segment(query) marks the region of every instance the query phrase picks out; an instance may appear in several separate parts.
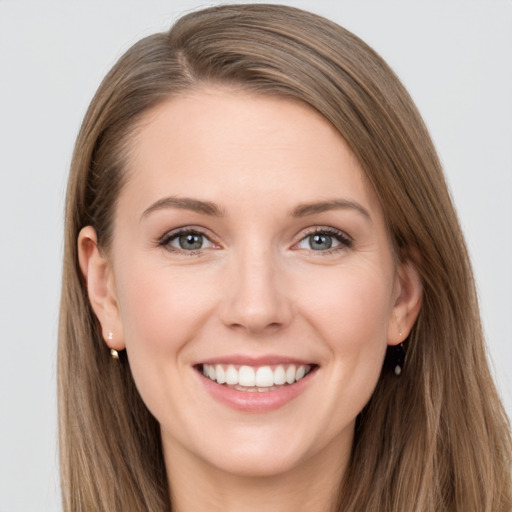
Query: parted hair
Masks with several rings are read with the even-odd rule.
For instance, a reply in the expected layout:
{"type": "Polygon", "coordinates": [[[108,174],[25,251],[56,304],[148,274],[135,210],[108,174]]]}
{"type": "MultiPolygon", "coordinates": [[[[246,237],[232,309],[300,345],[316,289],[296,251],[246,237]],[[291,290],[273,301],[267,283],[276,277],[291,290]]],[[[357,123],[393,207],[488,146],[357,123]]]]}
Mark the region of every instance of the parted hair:
{"type": "Polygon", "coordinates": [[[80,230],[89,224],[95,228],[100,249],[107,253],[112,240],[117,198],[124,184],[129,143],[147,113],[169,98],[208,86],[226,87],[298,101],[319,112],[340,132],[360,162],[381,203],[394,248],[401,259],[415,264],[423,285],[423,303],[417,320],[405,344],[406,363],[399,379],[384,365],[373,396],[357,418],[354,442],[349,464],[332,511],[347,512],[508,512],[512,510],[510,428],[488,367],[473,276],[465,244],[438,158],[425,125],[406,90],[386,63],[359,38],[332,22],[311,13],[287,6],[246,4],[214,7],[184,15],[168,31],[144,38],[127,51],[103,80],[87,111],[76,142],[67,191],[65,222],[65,241],[58,356],[60,453],[63,505],[66,512],[172,511],[158,424],[138,394],[125,353],[113,362],[90,304],[78,263],[77,240],[80,230]]]}

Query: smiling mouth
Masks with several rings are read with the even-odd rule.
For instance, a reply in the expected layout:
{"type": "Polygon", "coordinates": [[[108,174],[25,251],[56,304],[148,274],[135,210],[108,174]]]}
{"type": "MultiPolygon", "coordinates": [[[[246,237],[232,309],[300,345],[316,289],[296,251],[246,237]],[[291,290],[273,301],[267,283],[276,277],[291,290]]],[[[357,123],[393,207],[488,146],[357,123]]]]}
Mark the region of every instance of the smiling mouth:
{"type": "Polygon", "coordinates": [[[230,365],[216,364],[201,364],[196,367],[205,377],[218,384],[235,390],[247,392],[269,392],[287,387],[301,380],[313,371],[317,369],[317,365],[312,364],[294,365],[296,364],[265,366],[230,365]]]}

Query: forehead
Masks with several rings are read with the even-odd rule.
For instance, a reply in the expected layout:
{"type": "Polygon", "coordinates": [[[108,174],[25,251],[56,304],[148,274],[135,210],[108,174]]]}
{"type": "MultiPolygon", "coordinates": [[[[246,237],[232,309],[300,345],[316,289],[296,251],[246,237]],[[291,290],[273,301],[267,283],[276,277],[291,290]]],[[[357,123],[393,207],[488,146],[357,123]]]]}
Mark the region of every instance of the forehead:
{"type": "Polygon", "coordinates": [[[294,100],[221,89],[207,89],[170,99],[149,112],[143,119],[129,144],[128,181],[126,190],[138,199],[137,210],[165,195],[184,195],[236,205],[242,200],[256,199],[271,204],[272,193],[283,207],[287,202],[331,199],[331,195],[354,195],[369,206],[379,209],[378,202],[359,163],[341,135],[326,119],[313,109],[294,100]]]}

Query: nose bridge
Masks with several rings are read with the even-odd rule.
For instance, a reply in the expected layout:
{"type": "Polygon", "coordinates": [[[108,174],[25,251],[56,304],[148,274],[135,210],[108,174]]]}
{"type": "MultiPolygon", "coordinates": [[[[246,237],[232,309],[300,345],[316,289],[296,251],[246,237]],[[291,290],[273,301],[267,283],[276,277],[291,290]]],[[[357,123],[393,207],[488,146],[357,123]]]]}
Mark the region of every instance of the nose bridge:
{"type": "Polygon", "coordinates": [[[284,326],[289,322],[291,315],[291,306],[284,288],[284,282],[278,256],[271,246],[258,243],[248,243],[238,248],[232,259],[229,279],[226,285],[229,290],[224,310],[224,322],[228,325],[244,328],[248,331],[255,333],[268,329],[274,329],[284,326]]]}

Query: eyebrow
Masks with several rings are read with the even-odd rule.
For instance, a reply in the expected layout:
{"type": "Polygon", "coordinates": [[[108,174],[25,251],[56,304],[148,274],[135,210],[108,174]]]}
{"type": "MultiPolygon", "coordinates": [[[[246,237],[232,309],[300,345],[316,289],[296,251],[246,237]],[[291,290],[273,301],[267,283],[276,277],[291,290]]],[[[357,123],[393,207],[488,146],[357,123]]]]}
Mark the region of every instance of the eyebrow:
{"type": "MultiPolygon", "coordinates": [[[[169,196],[158,200],[147,208],[143,213],[141,217],[143,218],[155,211],[170,208],[189,210],[200,214],[217,217],[223,217],[225,214],[223,210],[213,202],[184,197],[181,198],[169,196]]],[[[371,217],[368,211],[358,203],[352,201],[341,199],[334,199],[332,200],[306,203],[302,203],[295,207],[289,214],[293,217],[303,217],[311,215],[339,209],[346,209],[355,210],[371,221],[371,217]]]]}
{"type": "Polygon", "coordinates": [[[304,217],[309,215],[316,214],[339,209],[344,209],[355,210],[371,221],[372,220],[369,211],[356,202],[343,199],[334,199],[332,200],[298,204],[291,212],[291,216],[296,217],[304,217]]]}
{"type": "Polygon", "coordinates": [[[173,196],[160,199],[151,205],[143,212],[141,217],[143,218],[155,211],[170,208],[189,210],[205,215],[217,217],[221,217],[224,216],[224,212],[214,203],[185,197],[182,198],[172,197],[173,196]]]}

